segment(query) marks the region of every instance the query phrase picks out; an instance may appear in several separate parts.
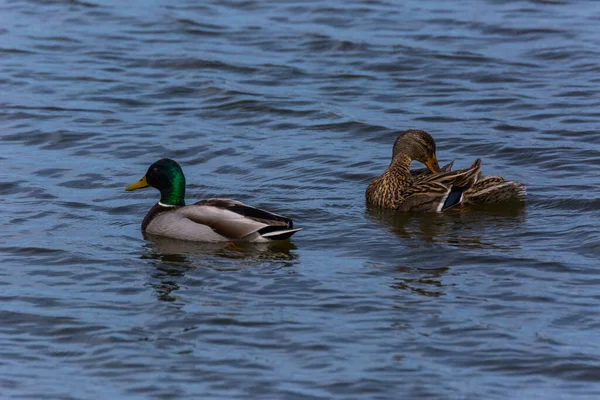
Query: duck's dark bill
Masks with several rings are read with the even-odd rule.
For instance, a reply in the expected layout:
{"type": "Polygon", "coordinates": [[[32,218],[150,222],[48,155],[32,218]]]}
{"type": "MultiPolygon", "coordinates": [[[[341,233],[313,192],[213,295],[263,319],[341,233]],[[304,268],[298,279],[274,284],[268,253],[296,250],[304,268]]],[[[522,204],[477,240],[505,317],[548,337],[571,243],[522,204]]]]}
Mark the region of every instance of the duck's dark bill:
{"type": "Polygon", "coordinates": [[[146,176],[144,176],[138,181],[126,187],[126,191],[131,191],[147,187],[149,186],[146,180],[146,176]]]}

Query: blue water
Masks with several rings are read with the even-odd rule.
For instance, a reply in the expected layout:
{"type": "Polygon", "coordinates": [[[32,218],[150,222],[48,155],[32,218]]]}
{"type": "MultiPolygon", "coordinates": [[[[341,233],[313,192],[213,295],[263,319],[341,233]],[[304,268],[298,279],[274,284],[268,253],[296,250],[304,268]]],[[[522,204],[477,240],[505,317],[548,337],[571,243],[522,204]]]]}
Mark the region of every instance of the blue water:
{"type": "Polygon", "coordinates": [[[50,399],[364,399],[568,399],[600,397],[600,317],[599,272],[600,146],[599,124],[600,4],[594,1],[298,1],[35,1],[0,1],[0,225],[0,386],[3,398],[50,399]],[[396,135],[407,128],[426,129],[437,141],[439,162],[464,167],[481,156],[484,174],[499,174],[527,185],[526,204],[454,211],[441,215],[408,215],[368,209],[363,201],[366,185],[387,167],[396,135]],[[303,230],[277,246],[241,248],[143,240],[139,225],[158,197],[157,191],[124,192],[124,187],[140,178],[151,163],[165,156],[179,161],[186,174],[188,203],[208,197],[230,197],[292,218],[303,230]]]}

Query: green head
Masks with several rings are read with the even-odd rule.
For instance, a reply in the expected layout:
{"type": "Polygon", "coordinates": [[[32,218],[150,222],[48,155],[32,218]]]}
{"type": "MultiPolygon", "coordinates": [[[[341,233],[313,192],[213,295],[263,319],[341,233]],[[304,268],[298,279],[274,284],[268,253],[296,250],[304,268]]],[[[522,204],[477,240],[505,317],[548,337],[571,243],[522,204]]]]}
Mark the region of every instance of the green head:
{"type": "Polygon", "coordinates": [[[152,164],[144,176],[138,181],[128,186],[125,190],[131,191],[151,186],[159,190],[161,194],[160,203],[167,205],[174,205],[181,206],[185,205],[185,188],[186,184],[184,175],[182,170],[178,163],[170,159],[162,159],[152,164]]]}

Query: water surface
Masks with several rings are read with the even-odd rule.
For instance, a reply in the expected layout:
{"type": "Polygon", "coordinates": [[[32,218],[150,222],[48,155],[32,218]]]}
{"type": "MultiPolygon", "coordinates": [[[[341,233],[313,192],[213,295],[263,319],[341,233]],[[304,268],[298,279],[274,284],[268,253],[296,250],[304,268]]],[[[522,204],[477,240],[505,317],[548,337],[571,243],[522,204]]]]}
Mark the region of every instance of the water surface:
{"type": "Polygon", "coordinates": [[[36,1],[0,1],[0,188],[4,233],[0,239],[0,387],[7,398],[63,399],[174,398],[349,399],[425,398],[429,399],[592,398],[600,397],[600,323],[598,211],[600,207],[599,67],[600,63],[600,8],[595,1],[280,1],[36,1]],[[482,156],[484,173],[498,173],[528,185],[527,205],[453,211],[443,215],[402,215],[365,208],[364,187],[387,166],[396,134],[407,128],[426,129],[437,139],[439,159],[463,167],[482,156]],[[123,187],[140,178],[150,163],[164,156],[178,160],[187,174],[188,202],[213,196],[230,197],[292,217],[304,229],[289,242],[272,247],[244,247],[241,252],[221,246],[145,242],[138,228],[143,217],[158,197],[154,190],[126,193],[123,187]]]}

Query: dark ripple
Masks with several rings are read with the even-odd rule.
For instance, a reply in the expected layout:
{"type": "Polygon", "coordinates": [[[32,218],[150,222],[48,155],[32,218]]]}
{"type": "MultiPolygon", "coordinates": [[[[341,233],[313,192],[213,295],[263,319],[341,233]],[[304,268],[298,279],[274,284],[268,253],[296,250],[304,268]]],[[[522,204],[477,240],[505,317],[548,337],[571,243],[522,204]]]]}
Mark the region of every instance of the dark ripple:
{"type": "Polygon", "coordinates": [[[325,52],[323,51],[344,52],[363,52],[369,49],[368,43],[361,43],[345,40],[337,40],[325,35],[316,35],[312,34],[308,36],[309,39],[305,44],[310,51],[325,52]]]}
{"type": "Polygon", "coordinates": [[[191,58],[187,59],[176,58],[172,59],[159,58],[151,60],[139,59],[131,62],[126,65],[126,68],[150,68],[162,70],[166,69],[183,70],[201,70],[205,69],[223,71],[227,71],[233,73],[244,73],[249,74],[257,72],[257,68],[250,67],[232,64],[214,60],[195,59],[191,58]]]}

